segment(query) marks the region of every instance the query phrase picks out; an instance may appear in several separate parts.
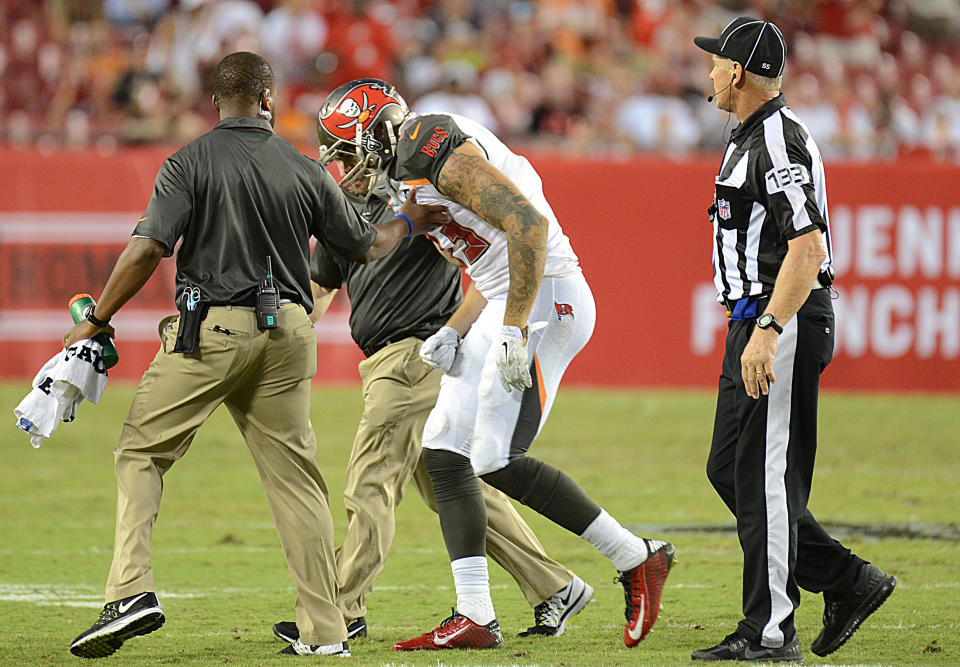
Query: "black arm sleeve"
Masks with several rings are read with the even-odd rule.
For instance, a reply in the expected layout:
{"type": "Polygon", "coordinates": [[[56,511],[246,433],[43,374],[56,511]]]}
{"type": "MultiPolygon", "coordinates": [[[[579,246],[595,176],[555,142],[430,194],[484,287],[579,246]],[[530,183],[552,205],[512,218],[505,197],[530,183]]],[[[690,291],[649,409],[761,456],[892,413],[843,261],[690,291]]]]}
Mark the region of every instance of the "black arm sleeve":
{"type": "Polygon", "coordinates": [[[395,178],[401,181],[427,181],[436,186],[439,173],[451,153],[469,138],[450,116],[442,114],[428,114],[408,119],[401,127],[401,135],[398,141],[395,178]]]}

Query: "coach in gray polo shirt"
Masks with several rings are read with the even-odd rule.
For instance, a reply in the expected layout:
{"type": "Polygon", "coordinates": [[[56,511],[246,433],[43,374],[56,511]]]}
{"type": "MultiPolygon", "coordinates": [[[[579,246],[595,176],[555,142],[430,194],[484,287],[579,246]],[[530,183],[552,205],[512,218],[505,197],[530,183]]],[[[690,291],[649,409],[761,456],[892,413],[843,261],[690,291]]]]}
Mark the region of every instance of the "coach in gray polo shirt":
{"type": "Polygon", "coordinates": [[[364,261],[384,256],[401,238],[447,220],[440,207],[413,207],[403,211],[409,218],[371,226],[358,216],[325,170],[273,133],[275,78],[269,64],[257,54],[241,52],[224,57],[215,70],[213,103],[222,118],[215,128],[169,157],[158,173],[151,201],[108,280],[94,312],[64,335],[65,346],[108,330],[110,317],[143,286],[163,256],[171,256],[178,241],[176,284],[182,314],[161,323],[161,348],[141,381],[114,453],[118,493],[114,555],[106,589],[106,604],[95,624],[75,639],[69,650],[77,656],[91,658],[112,655],[128,638],[153,632],[165,623],[150,568],[153,528],[159,509],[163,475],[186,452],[199,426],[224,402],[243,435],[258,468],[298,596],[296,619],[302,635],[282,653],[349,655],[343,618],[335,603],[337,587],[332,524],[324,483],[316,464],[316,440],[309,420],[310,382],[316,370],[316,337],[307,312],[312,306],[308,261],[310,235],[347,258],[364,261]],[[260,329],[254,307],[258,283],[266,277],[269,256],[281,301],[273,328],[260,329]]]}
{"type": "MultiPolygon", "coordinates": [[[[359,364],[364,407],[350,455],[345,481],[344,498],[348,522],[344,543],[337,551],[339,582],[338,604],[347,622],[349,636],[367,636],[366,600],[385,564],[395,533],[395,512],[411,479],[431,510],[438,511],[430,480],[420,460],[422,432],[429,412],[436,403],[442,374],[423,363],[419,353],[422,342],[444,325],[462,301],[460,269],[447,261],[427,238],[419,237],[403,241],[383,260],[363,265],[347,261],[318,244],[311,259],[311,278],[316,283],[314,321],[322,316],[335,293],[345,285],[351,305],[350,326],[353,338],[367,358],[359,364]]],[[[504,494],[483,483],[482,492],[487,511],[487,547],[491,557],[513,577],[534,610],[534,623],[521,636],[558,636],[563,634],[568,620],[584,606],[575,597],[560,595],[571,585],[576,592],[586,590],[584,582],[545,553],[538,539],[504,494]]],[[[394,215],[384,198],[372,196],[357,206],[368,221],[389,220],[394,215]]],[[[282,639],[293,640],[298,632],[295,622],[276,623],[273,631],[282,639]]]]}

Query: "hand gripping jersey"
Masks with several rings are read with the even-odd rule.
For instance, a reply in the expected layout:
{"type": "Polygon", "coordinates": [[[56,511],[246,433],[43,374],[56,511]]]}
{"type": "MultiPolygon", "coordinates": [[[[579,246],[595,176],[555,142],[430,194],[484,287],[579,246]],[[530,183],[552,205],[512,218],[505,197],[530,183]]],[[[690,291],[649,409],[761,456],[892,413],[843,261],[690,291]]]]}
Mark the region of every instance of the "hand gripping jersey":
{"type": "Polygon", "coordinates": [[[447,207],[454,221],[435,229],[427,234],[435,244],[461,262],[483,296],[488,299],[506,296],[509,286],[509,273],[506,232],[492,226],[474,213],[441,194],[436,187],[438,176],[449,155],[465,141],[471,141],[483,151],[489,161],[514,183],[524,195],[549,222],[544,277],[562,277],[579,272],[578,260],[543,194],[542,181],[527,159],[510,151],[495,135],[481,125],[464,117],[453,114],[412,115],[402,125],[395,159],[389,173],[392,183],[404,201],[412,187],[419,187],[417,202],[423,204],[441,204],[447,207]]]}

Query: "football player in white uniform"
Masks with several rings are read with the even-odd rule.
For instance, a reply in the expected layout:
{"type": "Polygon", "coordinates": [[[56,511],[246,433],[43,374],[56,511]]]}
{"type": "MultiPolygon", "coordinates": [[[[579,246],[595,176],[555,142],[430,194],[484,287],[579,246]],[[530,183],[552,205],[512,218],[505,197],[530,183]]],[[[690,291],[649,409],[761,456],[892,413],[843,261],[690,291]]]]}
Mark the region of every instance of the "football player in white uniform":
{"type": "Polygon", "coordinates": [[[435,630],[393,646],[397,650],[494,647],[503,643],[491,599],[484,548],[486,524],[478,477],[596,546],[619,569],[626,600],[625,644],[632,647],[646,636],[659,614],[662,590],[675,553],[670,543],[636,537],[600,507],[565,473],[526,454],[548,415],[565,368],[591,336],[595,321],[595,303],[569,242],[543,194],[540,177],[525,158],[512,152],[482,125],[453,114],[411,115],[392,85],[376,79],[360,79],[340,88],[324,104],[318,118],[323,129],[341,139],[321,159],[356,165],[340,179],[341,188],[363,181],[369,193],[389,191],[399,205],[415,187],[419,203],[443,203],[453,221],[429,233],[445,257],[464,267],[472,282],[458,311],[420,348],[422,360],[445,373],[437,403],[424,427],[422,459],[431,477],[457,592],[457,610],[435,630]]]}

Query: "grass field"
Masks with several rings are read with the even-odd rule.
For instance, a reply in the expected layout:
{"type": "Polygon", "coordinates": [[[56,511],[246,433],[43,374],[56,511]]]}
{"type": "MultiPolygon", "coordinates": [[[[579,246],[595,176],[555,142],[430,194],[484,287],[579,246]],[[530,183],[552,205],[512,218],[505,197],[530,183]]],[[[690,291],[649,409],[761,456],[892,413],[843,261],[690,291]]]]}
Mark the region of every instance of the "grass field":
{"type": "MultiPolygon", "coordinates": [[[[533,617],[517,588],[501,569],[491,566],[494,599],[507,642],[504,648],[486,652],[394,654],[391,643],[428,630],[445,617],[456,598],[437,520],[415,496],[401,505],[393,553],[367,606],[371,638],[351,643],[355,665],[687,665],[691,650],[711,645],[731,631],[740,615],[740,553],[730,517],[703,474],[712,420],[712,395],[706,392],[646,392],[562,390],[550,422],[534,447],[535,454],[572,474],[611,513],[645,535],[666,536],[677,545],[680,560],[668,582],[662,615],[653,633],[635,650],[622,646],[622,590],[609,563],[584,542],[523,509],[524,514],[549,551],[595,587],[595,599],[558,639],[516,639],[533,617]]],[[[822,399],[820,448],[811,508],[851,549],[899,577],[895,594],[829,662],[844,664],[960,664],[960,529],[957,525],[960,508],[960,398],[827,395],[822,399]]],[[[187,456],[166,476],[164,501],[155,534],[153,564],[167,623],[159,632],[130,641],[110,660],[131,664],[270,664],[285,659],[272,655],[284,646],[269,631],[275,620],[292,620],[293,591],[254,466],[225,409],[202,428],[187,456]]],[[[25,392],[23,384],[0,385],[0,407],[9,420],[0,454],[0,663],[31,665],[77,662],[66,647],[97,616],[112,552],[115,491],[111,453],[134,388],[118,384],[109,387],[100,406],[84,405],[75,424],[66,424],[38,451],[13,428],[13,408],[25,392]]],[[[361,404],[358,389],[316,389],[311,417],[318,432],[320,464],[328,482],[339,537],[343,532],[343,472],[361,404]]],[[[819,630],[822,602],[806,593],[796,621],[808,664],[825,664],[806,649],[819,630]]]]}

